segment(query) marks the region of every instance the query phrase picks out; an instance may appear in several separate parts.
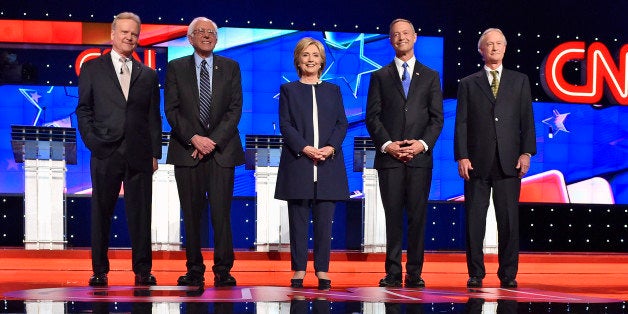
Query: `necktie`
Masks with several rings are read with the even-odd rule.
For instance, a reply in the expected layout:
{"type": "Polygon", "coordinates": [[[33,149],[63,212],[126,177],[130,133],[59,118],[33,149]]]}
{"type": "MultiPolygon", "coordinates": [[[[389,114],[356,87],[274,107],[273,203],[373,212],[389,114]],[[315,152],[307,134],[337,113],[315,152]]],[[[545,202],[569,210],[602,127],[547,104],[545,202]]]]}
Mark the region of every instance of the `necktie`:
{"type": "Polygon", "coordinates": [[[128,96],[130,84],[130,71],[127,65],[127,59],[123,57],[120,57],[119,60],[122,64],[120,72],[119,80],[125,99],[128,99],[128,96]]]}
{"type": "Polygon", "coordinates": [[[408,65],[405,61],[402,66],[403,66],[404,70],[402,76],[402,84],[404,91],[406,97],[407,97],[409,89],[411,79],[408,70],[408,65]]]}
{"type": "Polygon", "coordinates": [[[212,100],[211,83],[210,85],[209,73],[207,67],[207,61],[203,60],[201,63],[200,76],[200,104],[199,108],[200,114],[200,120],[204,127],[207,128],[209,127],[210,117],[210,108],[212,100]]]}
{"type": "Polygon", "coordinates": [[[498,92],[499,86],[499,84],[498,71],[494,70],[489,72],[492,75],[493,79],[491,83],[491,89],[494,96],[496,97],[498,92]]]}

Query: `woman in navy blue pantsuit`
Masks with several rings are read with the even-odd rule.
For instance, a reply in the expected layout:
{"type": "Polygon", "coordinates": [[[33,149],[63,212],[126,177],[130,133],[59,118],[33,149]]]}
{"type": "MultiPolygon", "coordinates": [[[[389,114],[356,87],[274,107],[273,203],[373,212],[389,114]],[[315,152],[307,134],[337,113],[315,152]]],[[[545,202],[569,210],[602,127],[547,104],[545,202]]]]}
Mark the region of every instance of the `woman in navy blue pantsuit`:
{"type": "Polygon", "coordinates": [[[294,52],[294,63],[300,80],[281,85],[280,91],[279,114],[280,128],[283,138],[283,147],[279,167],[275,198],[288,201],[291,257],[291,267],[294,272],[290,287],[297,288],[302,287],[306,269],[308,250],[308,225],[311,209],[314,231],[314,266],[320,290],[330,290],[331,282],[328,276],[331,242],[331,231],[335,202],[349,198],[348,185],[342,147],[348,125],[340,91],[337,85],[321,81],[320,76],[325,66],[325,52],[322,43],[312,38],[303,38],[298,42],[294,52]]]}

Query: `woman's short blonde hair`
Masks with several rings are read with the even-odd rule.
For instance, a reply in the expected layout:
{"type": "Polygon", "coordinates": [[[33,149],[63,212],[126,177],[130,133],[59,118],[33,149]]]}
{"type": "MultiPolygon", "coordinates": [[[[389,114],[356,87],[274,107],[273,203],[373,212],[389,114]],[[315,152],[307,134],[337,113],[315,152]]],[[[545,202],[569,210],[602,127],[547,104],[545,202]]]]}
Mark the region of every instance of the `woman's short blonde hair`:
{"type": "Polygon", "coordinates": [[[305,37],[300,40],[296,45],[294,52],[294,65],[297,71],[298,76],[301,77],[302,75],[301,71],[299,67],[300,57],[301,53],[310,45],[315,45],[318,49],[320,54],[321,60],[321,66],[318,71],[318,77],[320,78],[322,74],[323,69],[325,68],[326,62],[325,48],[321,42],[313,38],[309,37],[305,37]]]}

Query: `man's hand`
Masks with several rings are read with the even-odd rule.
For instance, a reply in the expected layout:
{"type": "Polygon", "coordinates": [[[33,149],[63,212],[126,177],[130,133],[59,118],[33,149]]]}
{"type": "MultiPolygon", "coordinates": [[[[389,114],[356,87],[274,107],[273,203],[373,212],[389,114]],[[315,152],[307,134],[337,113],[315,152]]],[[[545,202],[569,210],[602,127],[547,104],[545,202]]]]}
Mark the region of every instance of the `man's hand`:
{"type": "Polygon", "coordinates": [[[209,154],[216,148],[216,144],[214,141],[207,137],[201,136],[197,134],[192,137],[191,142],[192,144],[198,152],[199,153],[204,156],[209,154]]]}
{"type": "Polygon", "coordinates": [[[473,169],[472,165],[469,159],[463,158],[465,159],[462,159],[458,160],[458,168],[459,176],[465,180],[469,180],[470,176],[469,172],[473,169]]]}
{"type": "Polygon", "coordinates": [[[518,161],[516,167],[519,170],[518,174],[519,178],[522,178],[529,171],[530,165],[530,156],[527,154],[521,154],[518,159],[518,161]]]}
{"type": "Polygon", "coordinates": [[[152,159],[153,172],[157,171],[158,169],[158,161],[154,156],[152,159]]]}
{"type": "Polygon", "coordinates": [[[403,162],[406,162],[412,158],[410,154],[403,150],[402,149],[401,145],[404,145],[405,141],[394,141],[396,142],[391,142],[385,149],[386,153],[390,154],[393,157],[403,162]]]}

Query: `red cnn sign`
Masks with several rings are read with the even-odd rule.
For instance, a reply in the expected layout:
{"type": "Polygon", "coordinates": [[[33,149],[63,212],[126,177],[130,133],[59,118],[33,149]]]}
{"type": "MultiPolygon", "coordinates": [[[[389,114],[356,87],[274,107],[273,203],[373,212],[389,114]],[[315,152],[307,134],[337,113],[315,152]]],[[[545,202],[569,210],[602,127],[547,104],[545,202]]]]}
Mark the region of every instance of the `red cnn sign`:
{"type": "Polygon", "coordinates": [[[583,41],[570,41],[557,46],[547,57],[541,70],[541,81],[546,92],[557,99],[565,102],[595,104],[599,103],[605,91],[609,93],[608,97],[610,102],[622,105],[628,105],[628,44],[622,47],[619,54],[619,67],[615,62],[607,47],[599,42],[592,43],[587,50],[583,41]],[[583,83],[574,85],[565,80],[563,70],[566,63],[575,60],[584,62],[582,67],[583,83]]]}
{"type": "MultiPolygon", "coordinates": [[[[83,63],[90,60],[98,57],[110,51],[112,49],[108,48],[102,51],[98,48],[90,48],[92,49],[87,49],[80,53],[77,57],[75,61],[75,69],[77,76],[80,74],[80,69],[83,63]]],[[[156,68],[156,52],[151,49],[144,49],[144,64],[154,69],[156,68]]],[[[142,61],[139,57],[136,52],[133,52],[132,56],[136,59],[142,61]]]]}

